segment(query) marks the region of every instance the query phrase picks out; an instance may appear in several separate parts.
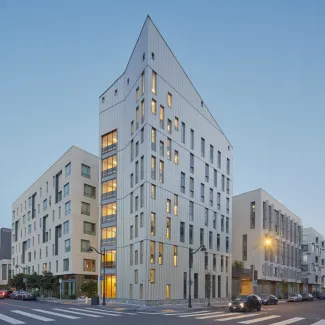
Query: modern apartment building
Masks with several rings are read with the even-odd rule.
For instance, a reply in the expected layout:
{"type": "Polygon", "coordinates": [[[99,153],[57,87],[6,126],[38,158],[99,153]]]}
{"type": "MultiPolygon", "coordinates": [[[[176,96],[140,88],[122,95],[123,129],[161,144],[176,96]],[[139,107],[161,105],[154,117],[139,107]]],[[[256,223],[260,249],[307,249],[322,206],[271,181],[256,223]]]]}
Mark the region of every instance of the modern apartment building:
{"type": "Polygon", "coordinates": [[[10,259],[11,257],[11,229],[5,228],[1,228],[0,231],[0,260],[3,259],[10,259]]]}
{"type": "Polygon", "coordinates": [[[227,297],[231,291],[232,175],[232,147],[187,75],[150,18],[147,17],[126,68],[122,75],[100,96],[99,110],[100,120],[101,192],[101,247],[106,250],[106,296],[110,298],[138,300],[143,303],[174,302],[187,299],[189,291],[189,248],[197,249],[205,244],[206,252],[198,251],[193,257],[192,282],[192,298],[197,299],[206,298],[207,283],[211,284],[211,298],[227,297]]]}
{"type": "Polygon", "coordinates": [[[0,285],[7,285],[8,283],[8,281],[11,277],[11,260],[9,259],[1,259],[0,262],[0,285]]]}
{"type": "Polygon", "coordinates": [[[303,229],[303,241],[302,250],[303,254],[302,263],[302,275],[303,291],[311,293],[315,292],[319,292],[324,285],[325,269],[325,248],[324,237],[317,231],[313,228],[309,227],[303,229]]]}
{"type": "Polygon", "coordinates": [[[301,249],[303,228],[301,223],[301,219],[286,207],[262,189],[259,189],[242,194],[233,197],[233,260],[244,262],[244,269],[250,270],[249,274],[246,273],[241,282],[241,292],[246,293],[253,292],[252,279],[256,280],[254,288],[254,292],[259,294],[266,293],[276,294],[282,296],[299,291],[299,285],[301,282],[301,249]],[[253,277],[253,264],[255,271],[253,277]]]}
{"type": "Polygon", "coordinates": [[[40,274],[45,271],[50,271],[56,275],[60,275],[63,280],[63,294],[69,296],[78,296],[80,292],[80,284],[87,279],[97,279],[97,256],[95,252],[91,253],[87,252],[89,245],[97,247],[98,207],[99,158],[74,146],[73,146],[60,158],[12,204],[12,274],[23,272],[29,274],[36,272],[40,274]]]}

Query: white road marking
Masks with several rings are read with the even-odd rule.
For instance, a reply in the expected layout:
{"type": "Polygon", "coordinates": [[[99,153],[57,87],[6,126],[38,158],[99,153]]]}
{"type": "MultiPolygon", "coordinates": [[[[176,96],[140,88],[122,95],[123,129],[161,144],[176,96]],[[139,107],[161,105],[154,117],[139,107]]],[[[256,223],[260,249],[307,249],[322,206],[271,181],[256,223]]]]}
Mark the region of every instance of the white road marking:
{"type": "Polygon", "coordinates": [[[157,313],[159,314],[167,316],[178,316],[185,315],[200,314],[205,314],[209,312],[207,311],[199,311],[195,312],[182,312],[166,313],[157,313]]]}
{"type": "MultiPolygon", "coordinates": [[[[195,319],[204,319],[215,318],[220,317],[229,316],[229,313],[222,313],[224,314],[212,315],[208,316],[198,317],[195,319]]],[[[231,313],[234,314],[240,314],[238,313],[231,313]]]]}
{"type": "Polygon", "coordinates": [[[317,322],[310,325],[325,325],[325,320],[323,319],[322,319],[317,322]]]}
{"type": "Polygon", "coordinates": [[[251,324],[256,323],[262,321],[269,320],[275,318],[282,317],[279,315],[270,315],[272,316],[268,316],[255,319],[252,320],[242,321],[238,323],[245,324],[251,324]]]}
{"type": "Polygon", "coordinates": [[[37,312],[43,313],[51,315],[65,318],[70,319],[80,319],[80,317],[68,315],[62,315],[64,314],[49,311],[40,309],[31,309],[37,312]]]}
{"type": "Polygon", "coordinates": [[[223,313],[221,312],[215,312],[211,313],[212,312],[208,313],[204,313],[198,314],[199,313],[195,314],[194,313],[190,314],[181,315],[178,317],[195,317],[200,316],[215,315],[223,313]]]}
{"type": "Polygon", "coordinates": [[[53,319],[48,318],[41,316],[40,316],[33,314],[18,310],[11,310],[11,312],[22,315],[28,317],[42,321],[46,322],[53,321],[55,320],[53,319]]]}
{"type": "Polygon", "coordinates": [[[283,321],[270,324],[271,325],[285,325],[297,322],[306,318],[296,317],[294,318],[288,319],[283,321]]]}
{"type": "Polygon", "coordinates": [[[247,315],[242,315],[238,316],[228,317],[220,319],[216,319],[215,321],[223,321],[234,320],[248,317],[252,317],[260,314],[245,314],[247,315]]]}
{"type": "MultiPolygon", "coordinates": [[[[122,315],[110,313],[103,311],[99,311],[87,310],[88,313],[90,313],[102,315],[113,316],[118,317],[122,315]]],[[[72,310],[80,311],[84,312],[86,310],[84,309],[72,308],[68,308],[72,310]]]]}
{"type": "Polygon", "coordinates": [[[99,311],[97,310],[103,311],[116,314],[121,314],[132,315],[136,315],[136,313],[123,312],[119,311],[108,310],[106,311],[104,309],[92,308],[85,308],[86,310],[90,310],[99,311]]]}
{"type": "Polygon", "coordinates": [[[2,314],[0,314],[0,320],[2,320],[10,324],[15,325],[24,324],[26,323],[21,321],[10,317],[2,314]]]}
{"type": "Polygon", "coordinates": [[[64,312],[71,313],[73,314],[85,316],[97,318],[98,318],[103,316],[98,315],[94,315],[80,312],[73,311],[65,309],[53,308],[53,310],[64,312]]]}

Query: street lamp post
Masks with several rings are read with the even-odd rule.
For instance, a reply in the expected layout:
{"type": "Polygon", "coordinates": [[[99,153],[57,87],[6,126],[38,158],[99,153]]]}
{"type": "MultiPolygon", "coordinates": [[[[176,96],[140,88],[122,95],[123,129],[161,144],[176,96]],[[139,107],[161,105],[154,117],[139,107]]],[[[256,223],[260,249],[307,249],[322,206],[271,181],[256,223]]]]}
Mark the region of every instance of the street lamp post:
{"type": "Polygon", "coordinates": [[[101,269],[102,267],[104,271],[104,282],[103,299],[102,304],[103,306],[106,305],[106,264],[105,260],[106,250],[104,247],[103,252],[100,252],[95,248],[89,245],[88,252],[93,252],[94,250],[97,254],[101,255],[101,269]],[[104,262],[103,264],[103,259],[102,257],[104,257],[104,262]]]}
{"type": "Polygon", "coordinates": [[[192,308],[191,297],[191,288],[192,284],[191,273],[193,261],[193,255],[199,251],[206,251],[206,249],[204,245],[201,245],[199,248],[194,251],[193,250],[192,248],[189,248],[189,286],[188,284],[189,290],[188,307],[191,308],[192,308]]]}
{"type": "Polygon", "coordinates": [[[269,239],[265,239],[264,243],[261,245],[258,245],[253,248],[252,255],[252,292],[254,295],[254,289],[255,273],[255,263],[254,265],[255,251],[256,249],[261,247],[263,245],[263,247],[265,246],[269,246],[271,244],[271,240],[269,239]]]}

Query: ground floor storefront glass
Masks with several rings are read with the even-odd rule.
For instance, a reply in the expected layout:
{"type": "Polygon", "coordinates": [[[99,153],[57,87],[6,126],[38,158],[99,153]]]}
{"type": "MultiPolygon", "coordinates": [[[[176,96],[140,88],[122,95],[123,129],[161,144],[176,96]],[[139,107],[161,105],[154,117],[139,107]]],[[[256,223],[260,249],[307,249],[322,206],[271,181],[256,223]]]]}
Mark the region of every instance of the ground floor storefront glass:
{"type": "Polygon", "coordinates": [[[105,293],[105,297],[108,298],[116,298],[116,275],[114,274],[108,274],[110,275],[106,275],[105,282],[103,277],[102,279],[101,284],[101,294],[103,297],[104,291],[105,293]]]}

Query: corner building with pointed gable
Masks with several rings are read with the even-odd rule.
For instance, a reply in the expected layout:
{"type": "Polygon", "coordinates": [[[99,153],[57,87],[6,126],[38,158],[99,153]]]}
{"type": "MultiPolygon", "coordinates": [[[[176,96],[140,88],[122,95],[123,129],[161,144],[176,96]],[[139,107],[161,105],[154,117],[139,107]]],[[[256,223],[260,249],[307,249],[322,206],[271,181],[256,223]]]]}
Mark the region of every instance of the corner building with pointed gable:
{"type": "Polygon", "coordinates": [[[100,247],[106,254],[102,264],[100,293],[110,299],[140,301],[145,304],[179,302],[189,297],[189,247],[195,250],[204,245],[207,251],[198,251],[193,257],[191,294],[193,301],[204,299],[210,294],[212,300],[229,297],[231,292],[232,194],[232,147],[190,80],[148,15],[124,73],[99,97],[101,174],[100,199],[100,247]]]}

